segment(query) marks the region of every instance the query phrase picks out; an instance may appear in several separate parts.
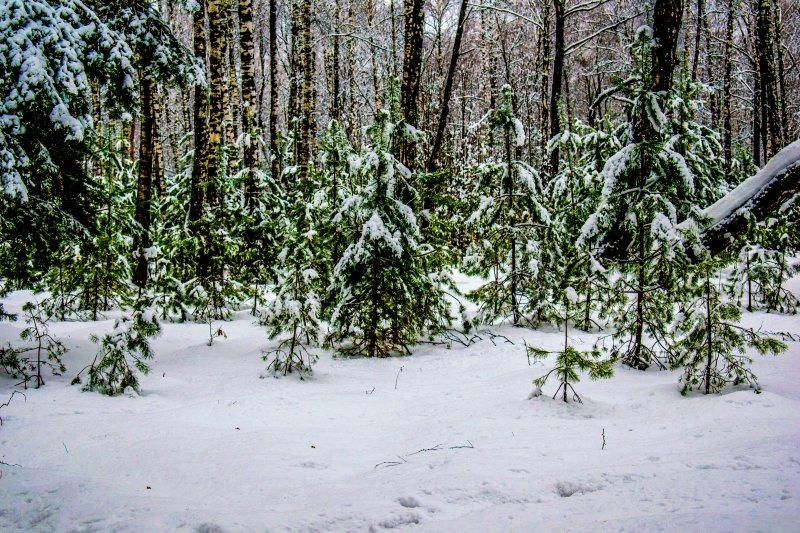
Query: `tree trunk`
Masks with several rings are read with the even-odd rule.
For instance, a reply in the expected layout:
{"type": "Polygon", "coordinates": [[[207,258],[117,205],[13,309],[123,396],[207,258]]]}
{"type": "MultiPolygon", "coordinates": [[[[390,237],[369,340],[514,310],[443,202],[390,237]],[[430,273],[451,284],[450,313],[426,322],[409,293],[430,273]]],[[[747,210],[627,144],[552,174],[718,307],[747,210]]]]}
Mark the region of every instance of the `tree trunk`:
{"type": "Polygon", "coordinates": [[[140,79],[140,102],[142,114],[141,118],[139,159],[135,215],[135,220],[137,224],[137,235],[135,246],[136,265],[135,270],[135,282],[141,292],[146,286],[148,279],[148,263],[145,250],[150,247],[150,235],[153,168],[153,133],[155,118],[153,114],[153,94],[154,84],[152,79],[143,75],[140,79]]]}
{"type": "Polygon", "coordinates": [[[731,182],[732,154],[732,92],[731,88],[732,80],[732,67],[733,61],[732,57],[734,21],[736,17],[737,5],[737,0],[728,0],[728,11],[726,25],[724,52],[724,63],[723,86],[722,98],[723,102],[723,154],[725,165],[725,177],[727,181],[731,182]]]}
{"type": "Polygon", "coordinates": [[[271,170],[273,180],[278,180],[280,176],[280,160],[278,150],[278,132],[277,128],[278,110],[278,71],[277,28],[277,4],[278,0],[269,0],[269,46],[270,96],[269,129],[270,144],[271,170]]]}
{"type": "Polygon", "coordinates": [[[677,62],[676,49],[682,22],[683,6],[683,0],[656,0],[654,8],[653,21],[653,41],[658,44],[653,47],[653,66],[654,78],[652,86],[652,90],[656,92],[667,91],[671,88],[672,74],[677,62]]]}
{"type": "MultiPolygon", "coordinates": [[[[418,121],[419,117],[418,106],[422,67],[424,7],[424,0],[404,0],[405,33],[403,71],[401,87],[401,115],[406,122],[414,126],[419,126],[418,121]]],[[[412,168],[416,153],[414,144],[410,142],[402,142],[400,152],[401,160],[407,167],[412,168]]]]}
{"type": "MultiPolygon", "coordinates": [[[[204,166],[206,162],[203,155],[207,142],[208,96],[208,87],[195,86],[194,91],[194,156],[191,180],[190,203],[188,216],[190,222],[195,222],[201,218],[205,194],[204,189],[208,174],[208,169],[204,166]]],[[[193,14],[193,40],[194,54],[204,67],[205,72],[207,52],[205,24],[206,2],[202,1],[199,9],[193,14]]]]}
{"type": "Polygon", "coordinates": [[[243,132],[248,139],[244,144],[243,155],[243,161],[247,174],[245,185],[245,200],[248,210],[252,210],[257,193],[254,173],[257,167],[256,118],[257,100],[255,74],[255,49],[252,0],[239,0],[239,11],[241,63],[242,101],[243,105],[242,122],[243,132]]]}
{"type": "Polygon", "coordinates": [[[207,191],[207,204],[212,207],[218,204],[217,192],[213,183],[220,173],[219,162],[219,153],[222,146],[224,132],[223,127],[226,118],[225,101],[225,95],[228,83],[225,70],[225,50],[227,23],[227,15],[225,11],[227,4],[226,0],[208,0],[209,32],[209,82],[210,86],[208,138],[204,152],[205,166],[207,173],[205,177],[209,184],[207,191]]]}
{"type": "MultiPolygon", "coordinates": [[[[554,5],[555,23],[552,80],[549,105],[549,135],[550,139],[561,133],[560,110],[565,53],[565,43],[564,30],[566,14],[565,9],[565,0],[553,0],[554,5]]],[[[550,155],[549,175],[553,176],[558,173],[559,159],[559,151],[556,147],[550,155]]]]}
{"type": "Polygon", "coordinates": [[[776,71],[775,64],[771,0],[756,0],[756,54],[759,67],[760,81],[761,107],[764,112],[762,116],[762,128],[766,135],[766,139],[762,139],[762,143],[766,140],[766,158],[770,158],[780,150],[784,144],[778,106],[776,71]]]}
{"type": "Polygon", "coordinates": [[[700,54],[701,42],[705,19],[704,14],[705,9],[704,0],[697,0],[697,8],[696,29],[694,47],[694,53],[691,72],[691,79],[693,82],[697,80],[697,76],[700,54]]]}
{"type": "Polygon", "coordinates": [[[435,171],[444,136],[450,109],[449,105],[451,96],[454,79],[459,58],[465,20],[468,7],[468,0],[462,0],[460,7],[456,31],[454,39],[453,48],[444,87],[441,104],[441,109],[435,135],[430,154],[427,167],[429,172],[435,171]]]}

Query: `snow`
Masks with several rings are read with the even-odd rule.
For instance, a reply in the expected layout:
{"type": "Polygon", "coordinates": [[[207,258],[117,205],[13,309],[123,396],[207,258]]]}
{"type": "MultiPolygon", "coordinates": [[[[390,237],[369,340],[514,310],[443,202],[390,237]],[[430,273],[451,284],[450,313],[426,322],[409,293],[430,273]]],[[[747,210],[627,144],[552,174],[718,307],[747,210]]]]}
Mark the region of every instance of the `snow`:
{"type": "Polygon", "coordinates": [[[743,182],[732,191],[704,210],[702,214],[711,219],[711,226],[716,225],[733,214],[761,191],[775,177],[789,168],[800,164],[800,138],[784,148],[777,154],[757,173],[743,182]]]}
{"type": "MultiPolygon", "coordinates": [[[[522,342],[556,350],[563,344],[563,331],[497,328],[515,344],[485,339],[469,347],[418,346],[411,357],[372,360],[333,358],[325,352],[307,380],[259,378],[264,369],[260,350],[273,346],[245,310],[224,328],[228,336],[207,347],[207,324],[166,324],[154,344],[153,372],[141,378],[142,395],[108,398],[67,384],[94,353],[88,334],[109,332],[114,321],[56,323],[51,328],[68,344],[68,374],[49,378],[43,389],[26,391],[27,401],[18,396],[0,410],[0,471],[0,530],[5,532],[58,531],[209,532],[268,531],[656,531],[795,530],[800,520],[800,388],[800,342],[789,342],[789,352],[779,357],[757,358],[753,366],[765,392],[734,388],[720,395],[680,397],[677,372],[641,372],[619,367],[613,380],[583,380],[575,386],[585,403],[567,405],[551,399],[557,383],[547,383],[540,396],[528,399],[533,380],[553,364],[529,366],[522,342]]],[[[746,325],[800,333],[798,316],[746,313],[746,325]]],[[[571,330],[570,341],[583,350],[600,336],[571,330]]],[[[1,323],[0,342],[14,339],[22,323],[1,323]]],[[[16,312],[30,293],[13,293],[4,302],[16,312]]],[[[0,396],[4,403],[15,380],[0,376],[0,396]]],[[[461,278],[461,288],[474,288],[481,280],[461,278]]]]}

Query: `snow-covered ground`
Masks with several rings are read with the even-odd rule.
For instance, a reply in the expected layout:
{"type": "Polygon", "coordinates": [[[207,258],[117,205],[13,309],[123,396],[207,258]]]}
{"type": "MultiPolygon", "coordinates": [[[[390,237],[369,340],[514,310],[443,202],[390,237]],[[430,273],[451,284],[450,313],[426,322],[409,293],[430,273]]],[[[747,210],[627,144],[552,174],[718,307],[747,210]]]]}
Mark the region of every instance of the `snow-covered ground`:
{"type": "MultiPolygon", "coordinates": [[[[467,348],[422,345],[409,357],[375,360],[334,358],[324,352],[310,379],[259,377],[265,367],[259,355],[269,345],[263,331],[244,313],[236,321],[221,324],[228,337],[206,346],[208,327],[201,324],[166,324],[154,345],[153,373],[142,378],[142,396],[109,398],[68,385],[71,378],[95,353],[88,334],[109,330],[112,323],[59,323],[52,328],[68,344],[67,372],[0,410],[4,422],[0,435],[0,499],[0,531],[199,531],[479,531],[797,531],[800,523],[800,343],[790,343],[789,351],[778,357],[758,358],[753,365],[764,391],[758,395],[744,389],[706,396],[680,397],[677,372],[640,372],[620,367],[612,380],[576,384],[585,403],[566,405],[547,396],[528,400],[532,380],[549,366],[529,366],[522,341],[552,349],[560,346],[563,334],[555,330],[495,329],[514,343],[485,339],[467,348]]],[[[746,313],[746,324],[800,334],[800,317],[746,313]]],[[[12,340],[22,324],[0,324],[0,341],[12,340]]],[[[16,293],[6,300],[9,309],[18,311],[27,294],[16,293]]],[[[586,347],[598,336],[574,332],[572,340],[586,347]]],[[[0,396],[5,402],[14,380],[1,377],[0,396]]],[[[544,387],[552,395],[556,382],[544,387]]]]}

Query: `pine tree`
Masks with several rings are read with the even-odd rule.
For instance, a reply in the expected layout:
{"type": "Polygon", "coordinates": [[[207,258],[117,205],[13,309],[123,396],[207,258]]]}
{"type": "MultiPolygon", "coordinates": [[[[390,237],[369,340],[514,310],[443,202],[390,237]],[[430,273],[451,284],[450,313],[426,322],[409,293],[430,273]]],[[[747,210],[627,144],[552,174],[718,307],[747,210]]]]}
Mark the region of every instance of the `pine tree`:
{"type": "Polygon", "coordinates": [[[291,336],[282,340],[276,349],[264,353],[263,359],[269,362],[268,369],[276,373],[286,374],[296,371],[302,376],[311,372],[316,356],[310,353],[307,347],[317,345],[321,334],[320,315],[322,284],[323,279],[316,270],[314,252],[319,240],[315,229],[311,204],[304,201],[300,193],[291,209],[284,217],[281,230],[285,244],[278,257],[279,266],[275,298],[268,303],[261,316],[261,323],[268,327],[270,340],[287,331],[291,336]]]}
{"type": "Polygon", "coordinates": [[[480,321],[491,322],[499,318],[509,317],[514,326],[540,318],[543,310],[541,305],[547,302],[555,282],[548,267],[555,263],[549,245],[554,236],[550,224],[550,215],[543,203],[543,188],[539,174],[534,168],[514,157],[514,147],[523,144],[525,139],[523,125],[513,113],[513,92],[507,84],[502,90],[501,106],[487,116],[490,127],[499,131],[503,153],[501,161],[490,160],[479,165],[473,170],[478,176],[480,203],[467,222],[475,232],[475,238],[468,248],[464,261],[467,272],[493,279],[469,295],[480,303],[480,321]]]}
{"type": "Polygon", "coordinates": [[[753,348],[761,354],[777,354],[787,349],[785,344],[756,330],[738,325],[742,314],[738,304],[724,301],[716,280],[723,262],[709,258],[702,262],[693,268],[687,284],[690,297],[683,305],[675,329],[675,339],[672,349],[673,356],[672,369],[683,369],[681,380],[683,386],[681,391],[684,395],[695,389],[701,390],[706,394],[720,391],[728,384],[737,385],[746,383],[756,391],[760,390],[756,377],[749,367],[752,360],[747,353],[747,348],[753,348]]]}
{"type": "Polygon", "coordinates": [[[136,311],[115,321],[112,332],[101,337],[92,334],[91,341],[101,346],[92,363],[86,367],[73,379],[72,384],[81,383],[81,373],[87,371],[87,382],[83,388],[86,392],[92,390],[111,396],[122,394],[129,389],[139,392],[139,382],[136,372],[149,373],[150,367],[147,362],[153,358],[153,353],[148,340],[160,333],[160,327],[153,309],[146,309],[142,311],[136,311]]]}
{"type": "Polygon", "coordinates": [[[758,308],[785,313],[795,314],[800,304],[797,296],[787,286],[787,282],[800,271],[800,264],[794,256],[800,248],[800,238],[794,229],[800,220],[800,209],[795,205],[758,224],[751,219],[749,230],[742,242],[738,259],[725,290],[730,296],[739,300],[745,296],[747,310],[752,311],[758,308]]]}
{"type": "Polygon", "coordinates": [[[400,198],[416,195],[410,183],[413,174],[390,153],[395,127],[390,121],[388,111],[379,111],[377,122],[368,131],[371,144],[364,149],[356,166],[357,179],[364,183],[364,187],[345,201],[334,221],[346,230],[348,245],[333,272],[332,292],[336,295],[329,340],[345,354],[373,357],[384,357],[396,352],[410,353],[409,347],[425,332],[435,332],[449,322],[448,307],[441,288],[423,267],[420,257],[430,249],[420,241],[417,219],[412,209],[400,198]]]}
{"type": "Polygon", "coordinates": [[[615,358],[601,359],[600,350],[595,346],[589,352],[581,352],[569,344],[569,326],[570,322],[580,317],[580,309],[576,306],[578,299],[576,291],[571,287],[567,287],[561,296],[560,316],[564,331],[564,349],[559,351],[549,351],[539,348],[526,345],[528,356],[534,359],[544,359],[552,354],[556,354],[556,364],[553,369],[533,381],[535,388],[530,397],[536,397],[541,395],[541,389],[554,373],[559,380],[560,384],[553,396],[554,400],[561,393],[564,402],[568,403],[570,391],[578,402],[583,402],[575,390],[573,384],[580,381],[578,370],[588,372],[590,379],[607,379],[613,377],[613,368],[615,358]]]}
{"type": "Polygon", "coordinates": [[[43,367],[48,367],[54,375],[59,375],[66,370],[62,360],[67,349],[62,342],[50,332],[50,326],[51,316],[37,303],[28,301],[24,304],[22,309],[27,327],[20,332],[20,338],[27,345],[0,348],[0,367],[13,377],[23,379],[15,385],[23,385],[27,390],[28,382],[32,380],[36,389],[46,384],[42,374],[43,367]]]}
{"type": "Polygon", "coordinates": [[[625,145],[605,162],[603,169],[603,186],[599,203],[582,228],[577,246],[599,249],[602,254],[615,257],[620,272],[616,290],[629,294],[630,302],[616,311],[616,333],[613,354],[629,366],[642,369],[654,364],[665,369],[664,357],[669,351],[667,324],[671,321],[681,275],[689,262],[684,250],[697,228],[689,224],[680,232],[677,223],[688,218],[700,219],[698,202],[714,196],[719,188],[717,180],[724,175],[719,169],[721,159],[710,157],[709,146],[717,147],[718,143],[707,144],[708,130],[684,124],[694,118],[685,112],[700,104],[686,104],[692,95],[684,96],[681,86],[665,92],[652,90],[655,81],[663,80],[663,73],[655,72],[652,62],[653,37],[650,28],[641,27],[631,48],[633,60],[631,76],[616,87],[625,94],[628,116],[633,117],[625,145]],[[694,173],[684,155],[693,152],[694,173]]]}

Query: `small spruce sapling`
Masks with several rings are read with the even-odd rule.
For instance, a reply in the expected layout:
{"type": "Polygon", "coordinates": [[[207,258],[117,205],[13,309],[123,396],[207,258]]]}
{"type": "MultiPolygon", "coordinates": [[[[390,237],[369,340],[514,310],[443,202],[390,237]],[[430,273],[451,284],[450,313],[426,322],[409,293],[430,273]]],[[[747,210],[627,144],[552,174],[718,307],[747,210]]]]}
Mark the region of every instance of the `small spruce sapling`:
{"type": "Polygon", "coordinates": [[[111,396],[122,394],[129,388],[139,392],[139,384],[136,371],[146,374],[151,370],[146,361],[153,359],[153,353],[148,340],[160,334],[160,325],[153,310],[148,309],[144,311],[137,311],[116,321],[112,332],[100,338],[94,334],[90,338],[95,344],[99,344],[100,348],[91,364],[86,367],[73,379],[72,384],[81,383],[81,374],[87,370],[88,379],[83,389],[87,391],[92,390],[111,396]]]}
{"type": "Polygon", "coordinates": [[[580,317],[580,309],[575,306],[578,301],[578,294],[569,286],[563,293],[563,312],[562,317],[564,328],[564,349],[559,351],[549,351],[539,348],[525,345],[530,359],[541,360],[552,354],[556,354],[556,365],[548,372],[533,381],[535,388],[530,397],[537,397],[541,395],[541,389],[554,373],[559,380],[559,386],[553,396],[554,400],[560,393],[564,402],[569,402],[569,394],[571,390],[574,399],[581,403],[581,399],[575,390],[573,384],[581,380],[577,371],[586,371],[591,379],[607,379],[613,377],[613,370],[614,358],[600,359],[601,355],[596,345],[589,351],[579,351],[569,344],[569,322],[580,317]]]}
{"type": "Polygon", "coordinates": [[[685,395],[696,388],[707,394],[720,391],[729,383],[734,386],[746,382],[759,393],[760,389],[755,375],[749,367],[753,360],[747,355],[747,348],[753,348],[762,355],[769,354],[777,355],[788,348],[785,344],[756,330],[738,325],[742,315],[741,309],[736,303],[723,301],[715,279],[722,265],[719,260],[707,258],[704,262],[696,266],[690,274],[687,285],[691,297],[684,304],[675,328],[672,369],[684,369],[680,381],[683,385],[681,393],[685,395]]]}

